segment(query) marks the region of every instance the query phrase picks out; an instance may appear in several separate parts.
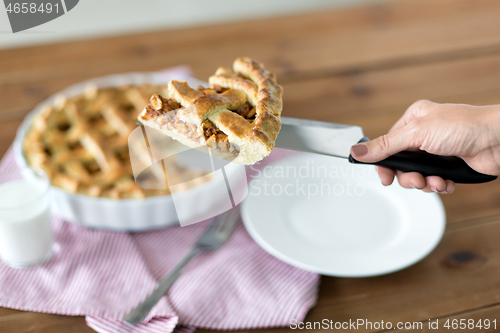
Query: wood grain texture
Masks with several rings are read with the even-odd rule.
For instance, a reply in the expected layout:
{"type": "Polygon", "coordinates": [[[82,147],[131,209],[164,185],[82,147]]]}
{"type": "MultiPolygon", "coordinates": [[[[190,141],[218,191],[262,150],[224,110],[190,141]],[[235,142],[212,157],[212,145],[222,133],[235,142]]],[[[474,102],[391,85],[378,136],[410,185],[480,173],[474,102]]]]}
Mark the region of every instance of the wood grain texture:
{"type": "MultiPolygon", "coordinates": [[[[468,318],[474,314],[472,310],[490,307],[500,303],[500,278],[497,273],[500,262],[500,219],[471,227],[466,223],[458,228],[447,231],[441,243],[427,258],[413,266],[402,271],[379,277],[353,279],[322,277],[318,305],[310,311],[304,322],[317,322],[326,319],[336,322],[348,322],[349,320],[364,319],[371,322],[391,322],[394,326],[399,322],[426,322],[444,317],[468,318]]],[[[357,332],[372,332],[376,329],[358,328],[357,332]]],[[[285,328],[271,330],[275,332],[284,332],[290,330],[285,328]]],[[[486,313],[490,320],[495,313],[490,311],[486,313]]]]}
{"type": "Polygon", "coordinates": [[[500,312],[500,306],[497,305],[492,306],[455,315],[438,318],[421,322],[421,326],[414,325],[415,329],[399,330],[387,330],[383,332],[393,332],[397,333],[408,332],[423,333],[436,332],[440,332],[444,331],[449,332],[468,332],[472,333],[485,332],[492,332],[496,331],[500,328],[498,323],[499,319],[498,315],[500,312]],[[462,320],[466,326],[454,328],[453,324],[454,320],[459,326],[462,320]],[[484,324],[485,320],[489,320],[489,329],[486,329],[484,324]],[[495,324],[492,322],[496,320],[495,324]],[[472,324],[474,326],[467,326],[472,324]]]}
{"type": "Polygon", "coordinates": [[[403,67],[417,63],[444,61],[500,52],[500,21],[495,19],[500,15],[500,4],[493,0],[478,2],[463,0],[437,0],[398,2],[299,16],[217,25],[208,27],[166,31],[151,33],[0,51],[0,112],[10,114],[7,119],[14,114],[21,117],[39,101],[66,86],[92,77],[119,72],[156,70],[176,65],[186,64],[192,67],[196,76],[206,79],[219,65],[229,66],[234,58],[243,54],[260,59],[271,70],[279,74],[280,82],[301,80],[307,78],[347,74],[387,68],[403,67]]]}
{"type": "Polygon", "coordinates": [[[479,49],[500,44],[498,15],[500,10],[498,2],[491,0],[477,2],[466,0],[419,1],[391,2],[322,13],[217,25],[207,27],[165,31],[86,41],[16,49],[3,51],[0,59],[8,74],[1,81],[32,81],[54,68],[63,68],[68,71],[51,71],[53,76],[72,76],[78,73],[88,73],[89,77],[100,73],[127,70],[132,65],[152,69],[188,63],[202,77],[210,75],[215,67],[225,63],[229,64],[237,55],[246,54],[259,59],[281,75],[292,72],[313,71],[322,72],[337,68],[344,70],[349,67],[357,68],[363,65],[381,63],[396,64],[395,59],[413,59],[418,56],[434,55],[449,52],[455,56],[464,50],[479,49]]]}
{"type": "MultiPolygon", "coordinates": [[[[234,58],[245,55],[259,59],[272,71],[276,72],[285,89],[284,115],[361,125],[369,137],[374,138],[386,132],[412,102],[423,98],[441,102],[467,103],[480,105],[500,103],[500,2],[493,0],[408,0],[288,17],[157,32],[7,50],[0,50],[0,155],[4,154],[14,138],[16,130],[23,118],[37,103],[69,85],[97,76],[130,71],[153,71],[177,65],[189,65],[198,78],[207,78],[220,65],[229,66],[234,58]]],[[[500,304],[500,186],[498,182],[471,186],[458,186],[455,194],[442,197],[446,210],[448,226],[444,239],[430,256],[406,270],[385,276],[361,279],[322,278],[318,304],[307,316],[306,321],[332,320],[339,321],[362,318],[374,321],[412,321],[426,323],[427,319],[468,318],[485,319],[499,314],[500,304]]],[[[54,332],[92,332],[82,317],[70,317],[20,311],[0,308],[0,332],[54,332]]],[[[290,329],[279,328],[262,331],[283,332],[290,329]]],[[[429,331],[424,324],[421,331],[429,331]]]]}

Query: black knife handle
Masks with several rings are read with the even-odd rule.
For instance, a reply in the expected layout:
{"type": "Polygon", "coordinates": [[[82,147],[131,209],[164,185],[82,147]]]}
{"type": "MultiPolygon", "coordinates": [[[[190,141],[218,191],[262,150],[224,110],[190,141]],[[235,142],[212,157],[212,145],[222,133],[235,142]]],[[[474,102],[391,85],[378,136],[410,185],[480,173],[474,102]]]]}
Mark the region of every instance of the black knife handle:
{"type": "MultiPolygon", "coordinates": [[[[438,176],[446,180],[451,180],[457,183],[473,184],[474,183],[484,183],[494,180],[498,177],[480,173],[471,168],[463,159],[453,156],[443,156],[431,154],[424,151],[404,151],[393,155],[381,161],[373,163],[366,163],[355,160],[350,154],[349,158],[349,162],[363,164],[372,164],[406,172],[417,172],[425,176],[438,176]]],[[[364,142],[369,141],[369,138],[363,138],[358,142],[364,142]]]]}

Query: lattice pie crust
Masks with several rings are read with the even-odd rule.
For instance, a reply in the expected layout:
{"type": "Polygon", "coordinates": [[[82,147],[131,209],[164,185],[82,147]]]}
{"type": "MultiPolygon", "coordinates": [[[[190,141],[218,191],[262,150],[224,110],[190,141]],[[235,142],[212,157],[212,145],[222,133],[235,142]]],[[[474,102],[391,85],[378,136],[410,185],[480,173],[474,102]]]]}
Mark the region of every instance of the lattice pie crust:
{"type": "Polygon", "coordinates": [[[219,68],[209,79],[210,88],[199,87],[193,90],[185,81],[170,81],[167,90],[163,95],[155,94],[138,118],[142,124],[159,130],[186,145],[193,147],[208,146],[213,154],[240,164],[252,164],[269,155],[274,146],[275,141],[281,127],[280,119],[282,107],[282,87],[277,84],[275,76],[267,71],[262,64],[247,58],[237,58],[232,69],[219,68]]]}
{"type": "MultiPolygon", "coordinates": [[[[116,199],[133,198],[144,198],[150,196],[170,194],[170,190],[147,190],[140,187],[135,183],[129,157],[128,136],[137,127],[136,118],[152,94],[165,93],[167,86],[147,85],[138,86],[127,86],[98,89],[93,86],[88,86],[84,94],[69,98],[60,95],[54,104],[45,106],[35,118],[23,142],[23,151],[28,164],[43,169],[49,176],[53,185],[72,193],[79,193],[96,197],[107,197],[116,199]]],[[[199,177],[180,165],[170,165],[169,169],[171,174],[177,178],[176,183],[199,177]]]]}

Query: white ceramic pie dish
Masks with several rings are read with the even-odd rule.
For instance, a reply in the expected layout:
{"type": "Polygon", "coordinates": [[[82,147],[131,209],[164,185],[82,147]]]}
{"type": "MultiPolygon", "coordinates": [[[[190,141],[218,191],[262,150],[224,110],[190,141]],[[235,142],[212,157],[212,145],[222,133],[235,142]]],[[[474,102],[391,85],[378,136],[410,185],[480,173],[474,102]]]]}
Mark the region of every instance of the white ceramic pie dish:
{"type": "MultiPolygon", "coordinates": [[[[93,228],[109,229],[120,231],[141,231],[179,225],[178,218],[172,196],[159,196],[142,199],[124,199],[118,200],[99,197],[92,197],[81,194],[72,194],[60,188],[52,186],[52,209],[54,214],[69,222],[80,224],[93,228]]],[[[132,84],[164,84],[173,79],[182,79],[188,81],[193,86],[207,84],[190,77],[174,76],[166,72],[151,72],[147,73],[130,73],[107,76],[93,79],[71,86],[56,94],[39,104],[27,115],[19,128],[13,145],[16,163],[21,167],[27,164],[23,154],[22,142],[34,118],[41,110],[42,105],[53,103],[59,94],[69,97],[83,93],[85,88],[89,84],[94,84],[99,88],[132,84]]],[[[205,214],[207,197],[214,199],[213,193],[217,193],[217,189],[221,186],[219,177],[213,177],[212,180],[182,192],[176,193],[176,199],[194,203],[205,202],[205,204],[193,204],[189,212],[193,217],[205,214]]],[[[241,177],[241,165],[229,164],[225,169],[228,177],[241,177]]],[[[210,205],[218,203],[215,201],[210,205]]]]}

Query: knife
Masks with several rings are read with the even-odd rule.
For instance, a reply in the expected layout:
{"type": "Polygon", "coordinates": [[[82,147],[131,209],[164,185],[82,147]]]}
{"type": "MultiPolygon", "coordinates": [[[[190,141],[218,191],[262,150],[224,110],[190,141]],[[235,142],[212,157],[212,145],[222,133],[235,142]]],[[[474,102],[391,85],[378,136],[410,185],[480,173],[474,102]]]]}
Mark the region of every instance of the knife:
{"type": "Polygon", "coordinates": [[[282,125],[280,132],[276,140],[275,146],[282,148],[343,158],[348,159],[350,163],[363,164],[372,164],[406,172],[418,172],[425,176],[436,176],[459,183],[482,183],[494,180],[498,177],[480,173],[471,168],[463,159],[453,156],[443,156],[431,154],[424,151],[404,151],[393,155],[381,161],[373,163],[366,163],[355,160],[350,154],[350,147],[358,143],[370,140],[364,136],[362,127],[325,122],[286,117],[281,117],[282,125]]]}

